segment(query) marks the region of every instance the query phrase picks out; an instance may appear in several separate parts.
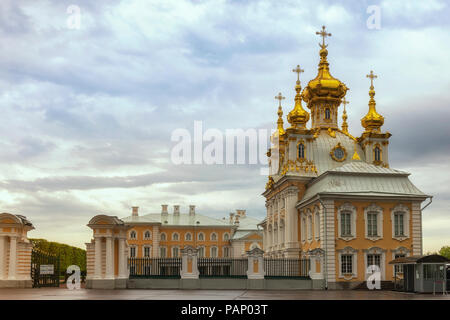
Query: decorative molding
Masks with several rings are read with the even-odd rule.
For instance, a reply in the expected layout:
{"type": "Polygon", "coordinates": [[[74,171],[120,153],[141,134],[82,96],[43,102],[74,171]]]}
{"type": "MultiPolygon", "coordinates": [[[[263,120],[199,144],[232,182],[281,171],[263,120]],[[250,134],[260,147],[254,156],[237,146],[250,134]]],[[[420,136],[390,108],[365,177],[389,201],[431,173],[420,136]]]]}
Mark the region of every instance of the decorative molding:
{"type": "Polygon", "coordinates": [[[345,203],[339,207],[337,216],[338,220],[338,238],[343,240],[346,241],[350,241],[357,238],[356,237],[357,233],[356,228],[356,217],[357,213],[356,211],[356,207],[354,206],[350,203],[345,203]],[[351,214],[351,235],[347,236],[348,235],[342,235],[341,224],[341,213],[343,213],[344,212],[350,212],[351,214]]]}
{"type": "Polygon", "coordinates": [[[391,209],[391,218],[392,234],[392,238],[397,240],[400,241],[400,242],[410,238],[410,211],[408,207],[403,204],[399,204],[395,206],[395,207],[391,209]],[[403,213],[403,227],[404,235],[402,236],[397,236],[395,233],[395,216],[394,216],[396,212],[403,213]]]}
{"type": "Polygon", "coordinates": [[[365,238],[371,240],[371,241],[375,241],[379,240],[383,238],[383,220],[384,222],[383,213],[383,209],[379,206],[374,203],[372,203],[372,204],[364,209],[364,214],[365,234],[365,238]],[[377,235],[375,236],[369,236],[368,233],[368,221],[367,216],[369,212],[372,213],[376,213],[377,215],[377,235]]]}

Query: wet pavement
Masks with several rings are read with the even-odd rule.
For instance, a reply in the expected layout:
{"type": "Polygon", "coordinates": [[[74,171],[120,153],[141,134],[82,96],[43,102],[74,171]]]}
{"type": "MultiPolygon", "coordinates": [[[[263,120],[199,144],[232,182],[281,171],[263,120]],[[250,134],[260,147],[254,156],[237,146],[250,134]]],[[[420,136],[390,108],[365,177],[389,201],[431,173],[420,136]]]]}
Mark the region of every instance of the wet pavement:
{"type": "Polygon", "coordinates": [[[417,294],[396,292],[392,291],[360,291],[356,290],[342,291],[300,290],[286,290],[282,291],[274,290],[155,290],[139,289],[109,290],[89,289],[69,290],[65,288],[35,288],[33,289],[0,289],[0,300],[343,300],[438,300],[450,300],[450,295],[417,294]]]}

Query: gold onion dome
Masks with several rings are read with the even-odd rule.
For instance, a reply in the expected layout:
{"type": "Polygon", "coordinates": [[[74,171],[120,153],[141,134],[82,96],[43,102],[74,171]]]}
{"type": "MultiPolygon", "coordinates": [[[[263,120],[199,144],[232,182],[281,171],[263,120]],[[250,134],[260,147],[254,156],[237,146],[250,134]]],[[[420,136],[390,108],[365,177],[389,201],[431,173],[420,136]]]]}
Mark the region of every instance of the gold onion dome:
{"type": "Polygon", "coordinates": [[[369,110],[365,117],[362,118],[361,121],[362,126],[364,127],[366,132],[380,132],[380,128],[384,123],[384,117],[376,111],[376,103],[374,98],[375,92],[373,84],[373,80],[377,78],[377,76],[373,74],[373,70],[367,77],[371,79],[371,85],[369,93],[370,98],[369,103],[369,110]]]}
{"type": "Polygon", "coordinates": [[[345,84],[331,75],[329,69],[329,64],[327,60],[328,51],[326,49],[328,45],[325,45],[325,38],[331,36],[331,34],[325,31],[325,26],[323,26],[321,31],[316,33],[323,37],[323,42],[319,46],[321,47],[320,54],[320,61],[317,75],[315,79],[311,80],[303,91],[302,96],[303,100],[307,103],[309,108],[309,103],[317,99],[323,98],[331,100],[340,101],[345,95],[348,89],[345,84]]]}
{"type": "Polygon", "coordinates": [[[304,128],[309,120],[310,116],[308,112],[303,108],[301,100],[302,100],[301,95],[301,86],[299,77],[300,73],[304,72],[298,64],[295,70],[294,68],[292,72],[296,72],[298,77],[296,82],[295,91],[296,89],[295,104],[293,110],[290,111],[287,118],[289,123],[295,128],[299,127],[304,128]]]}

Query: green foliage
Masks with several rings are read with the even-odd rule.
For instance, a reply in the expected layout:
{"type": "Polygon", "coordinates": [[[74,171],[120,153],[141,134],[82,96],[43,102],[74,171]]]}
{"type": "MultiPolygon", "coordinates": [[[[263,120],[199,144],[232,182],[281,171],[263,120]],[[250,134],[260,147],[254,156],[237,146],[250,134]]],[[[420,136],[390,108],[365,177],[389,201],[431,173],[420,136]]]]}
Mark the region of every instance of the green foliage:
{"type": "Polygon", "coordinates": [[[445,246],[440,249],[439,254],[447,258],[448,259],[450,259],[450,246],[445,246]]]}
{"type": "Polygon", "coordinates": [[[86,250],[60,243],[56,242],[51,242],[44,239],[30,239],[33,245],[33,248],[37,249],[43,252],[58,256],[60,257],[60,271],[65,272],[68,266],[73,265],[79,266],[81,271],[86,271],[86,250]]]}

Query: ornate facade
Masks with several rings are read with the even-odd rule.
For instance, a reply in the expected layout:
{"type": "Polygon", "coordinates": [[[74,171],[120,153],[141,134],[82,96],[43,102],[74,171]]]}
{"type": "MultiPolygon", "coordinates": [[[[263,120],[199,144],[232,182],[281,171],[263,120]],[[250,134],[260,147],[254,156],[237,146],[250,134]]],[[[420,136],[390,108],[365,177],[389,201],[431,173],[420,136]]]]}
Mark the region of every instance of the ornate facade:
{"type": "Polygon", "coordinates": [[[273,148],[268,151],[270,171],[269,179],[263,195],[266,199],[267,216],[263,222],[265,255],[271,257],[307,257],[311,259],[311,277],[325,280],[329,287],[339,287],[353,285],[366,279],[368,265],[376,265],[380,268],[382,280],[391,280],[393,276],[393,267],[387,264],[396,257],[422,254],[421,203],[430,197],[417,189],[408,178],[408,173],[390,168],[388,154],[390,133],[381,129],[385,119],[376,110],[374,82],[376,76],[370,71],[369,107],[368,112],[361,120],[364,131],[359,138],[349,134],[346,109],[348,103],[345,99],[348,89],[345,84],[331,75],[325,38],[331,36],[324,27],[318,34],[324,38],[320,46],[318,75],[301,91],[300,74],[304,71],[298,66],[293,71],[298,74],[295,89],[294,107],[287,117],[290,126],[284,129],[281,93],[276,97],[280,102],[278,109],[277,131],[272,136],[273,148]],[[342,126],[339,126],[338,116],[340,105],[344,105],[342,126]],[[306,103],[307,110],[303,107],[302,102],[306,103]],[[311,127],[306,125],[311,119],[311,127]]]}

